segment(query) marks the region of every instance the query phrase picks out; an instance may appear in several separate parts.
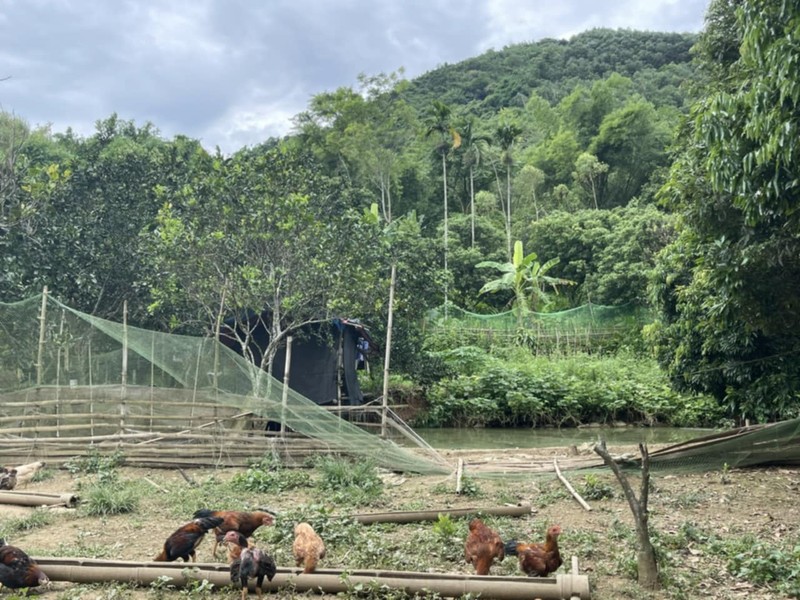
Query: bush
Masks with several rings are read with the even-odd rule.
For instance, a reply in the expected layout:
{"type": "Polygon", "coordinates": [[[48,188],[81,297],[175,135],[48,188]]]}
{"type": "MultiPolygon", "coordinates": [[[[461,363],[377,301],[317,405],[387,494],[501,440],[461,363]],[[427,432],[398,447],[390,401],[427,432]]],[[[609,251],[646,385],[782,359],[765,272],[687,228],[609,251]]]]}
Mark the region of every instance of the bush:
{"type": "Polygon", "coordinates": [[[470,427],[478,426],[515,427],[554,425],[576,425],[593,422],[606,423],[621,421],[651,425],[662,424],[677,426],[717,426],[722,420],[722,410],[711,397],[682,395],[672,390],[656,363],[649,359],[620,356],[615,357],[586,355],[554,359],[536,356],[516,349],[497,356],[483,354],[473,347],[465,347],[463,352],[444,353],[450,366],[464,367],[465,372],[440,381],[431,388],[428,397],[428,411],[416,418],[415,425],[470,427]]]}
{"type": "Polygon", "coordinates": [[[285,468],[280,461],[270,457],[266,457],[258,461],[250,464],[246,471],[237,474],[230,480],[233,487],[241,490],[264,493],[277,493],[299,488],[312,486],[310,475],[304,470],[285,468]]]}

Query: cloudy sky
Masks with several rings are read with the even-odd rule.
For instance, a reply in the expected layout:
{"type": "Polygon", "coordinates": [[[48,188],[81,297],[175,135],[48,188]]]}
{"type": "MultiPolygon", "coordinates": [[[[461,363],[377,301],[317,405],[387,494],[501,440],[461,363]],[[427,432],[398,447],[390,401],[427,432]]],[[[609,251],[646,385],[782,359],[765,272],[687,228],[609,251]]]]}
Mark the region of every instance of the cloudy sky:
{"type": "Polygon", "coordinates": [[[305,109],[311,96],[343,86],[356,86],[359,72],[371,75],[403,69],[410,79],[445,63],[454,63],[490,49],[549,37],[566,38],[594,27],[625,28],[656,31],[698,32],[709,0],[0,0],[0,97],[0,108],[24,118],[32,125],[51,124],[55,132],[71,127],[83,136],[92,134],[95,122],[114,112],[141,125],[150,120],[167,139],[179,133],[200,139],[209,150],[218,145],[226,153],[290,131],[292,116],[305,109]]]}

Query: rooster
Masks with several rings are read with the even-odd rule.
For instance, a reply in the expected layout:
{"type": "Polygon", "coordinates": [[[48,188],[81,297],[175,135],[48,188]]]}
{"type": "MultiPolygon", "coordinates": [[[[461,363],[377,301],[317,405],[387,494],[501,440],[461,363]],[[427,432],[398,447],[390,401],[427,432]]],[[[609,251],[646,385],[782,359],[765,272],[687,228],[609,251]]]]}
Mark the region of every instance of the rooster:
{"type": "Polygon", "coordinates": [[[199,509],[193,515],[195,519],[211,517],[218,517],[222,518],[222,523],[215,528],[215,541],[212,551],[212,555],[216,558],[218,545],[222,542],[225,535],[228,531],[238,531],[247,538],[252,536],[255,530],[264,525],[271,525],[274,521],[273,515],[264,511],[218,511],[207,509],[199,509]]]}
{"type": "Polygon", "coordinates": [[[474,565],[478,575],[488,575],[494,559],[501,561],[505,556],[503,543],[499,535],[493,530],[487,526],[479,519],[475,518],[469,524],[469,531],[465,545],[465,558],[467,562],[474,565]]]}
{"type": "Polygon", "coordinates": [[[50,580],[35,562],[22,550],[14,546],[7,545],[4,539],[0,538],[0,584],[11,589],[30,588],[39,586],[48,585],[50,580]]]}
{"type": "Polygon", "coordinates": [[[222,524],[223,520],[221,517],[208,517],[204,518],[198,518],[180,527],[168,537],[160,554],[152,560],[170,562],[181,558],[188,563],[190,556],[192,561],[196,561],[196,554],[195,550],[209,530],[222,524]]]}
{"type": "Polygon", "coordinates": [[[310,524],[304,522],[296,525],[294,530],[295,538],[292,548],[297,567],[303,565],[304,569],[303,573],[311,573],[315,570],[319,560],[325,557],[326,549],[323,541],[320,537],[313,529],[310,524]]]}
{"type": "Polygon", "coordinates": [[[510,541],[505,544],[505,552],[509,555],[518,555],[520,569],[529,576],[536,576],[545,577],[559,568],[562,563],[557,540],[562,531],[560,525],[552,525],[547,529],[545,542],[529,544],[510,541]]]}
{"type": "MultiPolygon", "coordinates": [[[[248,579],[256,579],[256,593],[260,599],[262,595],[262,585],[265,577],[271,582],[277,571],[275,563],[272,557],[257,547],[240,547],[240,556],[230,564],[230,571],[231,581],[241,587],[241,600],[246,600],[248,593],[248,579]]],[[[241,541],[240,534],[234,531],[228,531],[222,540],[232,545],[239,545],[241,541]]]]}

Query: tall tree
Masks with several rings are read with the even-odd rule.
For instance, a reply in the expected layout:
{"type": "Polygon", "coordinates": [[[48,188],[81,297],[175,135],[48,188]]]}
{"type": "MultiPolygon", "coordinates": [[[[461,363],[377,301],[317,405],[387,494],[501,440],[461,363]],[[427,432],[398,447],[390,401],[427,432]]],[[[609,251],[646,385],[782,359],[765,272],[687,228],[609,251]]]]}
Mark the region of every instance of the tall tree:
{"type": "Polygon", "coordinates": [[[470,212],[471,232],[471,246],[475,247],[475,220],[476,216],[475,205],[475,170],[481,164],[486,147],[490,140],[489,136],[481,134],[476,131],[476,121],[474,117],[470,117],[462,127],[461,142],[463,161],[468,168],[469,184],[470,212]]]}
{"type": "Polygon", "coordinates": [[[501,114],[501,121],[495,130],[494,141],[498,145],[502,152],[502,162],[505,167],[506,181],[505,208],[504,212],[506,224],[507,244],[507,251],[510,259],[512,255],[511,231],[512,215],[512,182],[514,161],[513,154],[513,149],[514,143],[522,133],[522,128],[515,122],[508,117],[501,114]]]}
{"type": "Polygon", "coordinates": [[[717,0],[711,4],[700,57],[706,62],[722,55],[729,63],[704,69],[714,78],[708,95],[698,99],[682,134],[683,150],[673,166],[661,198],[682,215],[680,238],[664,253],[654,291],[661,313],[661,321],[651,331],[660,359],[677,386],[712,393],[731,410],[731,417],[765,420],[795,416],[800,412],[800,374],[795,366],[800,347],[800,185],[796,173],[800,158],[800,88],[794,67],[800,60],[800,5],[782,0],[754,0],[741,3],[717,0]],[[730,38],[742,40],[738,54],[729,46],[730,38]]]}
{"type": "Polygon", "coordinates": [[[425,133],[426,137],[434,136],[438,139],[434,150],[441,157],[443,200],[443,235],[444,257],[443,261],[445,281],[444,286],[444,296],[445,310],[447,310],[448,298],[448,279],[449,275],[448,264],[448,212],[447,156],[451,149],[457,149],[461,144],[461,137],[451,123],[452,108],[440,101],[434,100],[425,119],[426,128],[425,133]]]}

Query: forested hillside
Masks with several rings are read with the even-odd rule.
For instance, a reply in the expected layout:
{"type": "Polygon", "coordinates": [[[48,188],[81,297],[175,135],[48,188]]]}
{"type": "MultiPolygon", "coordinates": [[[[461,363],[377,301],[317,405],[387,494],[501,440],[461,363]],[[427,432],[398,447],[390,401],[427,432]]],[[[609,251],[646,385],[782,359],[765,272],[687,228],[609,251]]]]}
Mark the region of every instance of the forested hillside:
{"type": "MultiPolygon", "coordinates": [[[[710,394],[732,417],[772,418],[797,411],[796,381],[787,370],[771,381],[770,356],[796,353],[797,338],[770,316],[796,323],[796,297],[781,285],[799,279],[779,275],[795,268],[796,213],[782,199],[797,183],[772,165],[794,146],[796,91],[768,78],[762,66],[776,69],[795,57],[789,44],[767,59],[733,39],[778,44],[759,28],[761,13],[744,23],[731,2],[712,1],[709,30],[700,35],[597,29],[563,40],[544,40],[489,52],[455,65],[445,65],[409,82],[399,73],[363,75],[358,84],[313,96],[290,135],[224,157],[181,135],[166,141],[154,125],[100,115],[95,134],[87,137],[30,125],[17,115],[0,114],[0,301],[11,302],[49,288],[63,303],[117,321],[127,300],[129,322],[165,330],[207,334],[222,317],[270,310],[276,344],[300,325],[340,315],[357,316],[371,325],[376,340],[385,340],[391,282],[394,286],[392,370],[425,389],[438,384],[436,395],[449,407],[470,365],[489,365],[479,375],[492,375],[499,352],[511,362],[510,346],[524,352],[537,349],[528,332],[473,352],[462,338],[436,338],[421,327],[425,313],[448,304],[485,314],[509,310],[551,312],[591,303],[659,309],[662,316],[645,341],[637,333],[591,350],[597,355],[621,348],[648,362],[652,344],[676,389],[710,394]],[[741,73],[765,78],[769,99],[742,97],[733,104],[728,93],[744,94],[741,73]],[[748,188],[736,165],[749,165],[746,176],[765,179],[753,187],[754,198],[775,198],[769,207],[739,196],[748,188]],[[760,294],[741,292],[759,279],[751,268],[771,274],[760,294]],[[732,391],[762,384],[757,405],[732,391]],[[713,333],[724,329],[748,350],[741,352],[713,333]],[[732,360],[759,365],[723,375],[732,360]],[[778,385],[783,400],[774,411],[768,399],[778,385]],[[712,290],[723,294],[712,307],[702,299],[712,290]],[[673,165],[678,131],[682,159],[673,165]],[[790,313],[774,312],[772,298],[790,313]],[[754,122],[741,122],[752,105],[754,122]],[[696,367],[713,369],[701,377],[693,372],[696,367]],[[758,261],[749,254],[758,238],[758,261]]],[[[567,411],[566,421],[624,416],[652,421],[670,417],[680,402],[665,392],[667,379],[648,364],[640,374],[650,395],[629,390],[599,402],[600,391],[562,387],[565,381],[584,383],[605,371],[633,381],[627,356],[613,366],[575,375],[587,362],[574,362],[549,401],[562,408],[579,397],[600,405],[567,411]],[[630,402],[635,395],[651,399],[635,408],[630,402]]],[[[486,389],[504,392],[486,403],[511,411],[509,397],[528,402],[541,385],[526,383],[531,373],[505,374],[486,389]]],[[[677,421],[696,424],[718,416],[686,405],[677,421]]],[[[532,412],[509,420],[529,423],[532,412]]],[[[775,2],[774,12],[791,10],[775,2]]]]}

